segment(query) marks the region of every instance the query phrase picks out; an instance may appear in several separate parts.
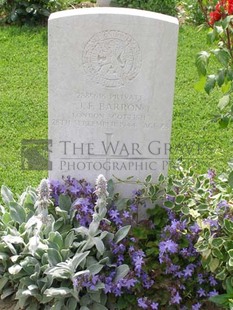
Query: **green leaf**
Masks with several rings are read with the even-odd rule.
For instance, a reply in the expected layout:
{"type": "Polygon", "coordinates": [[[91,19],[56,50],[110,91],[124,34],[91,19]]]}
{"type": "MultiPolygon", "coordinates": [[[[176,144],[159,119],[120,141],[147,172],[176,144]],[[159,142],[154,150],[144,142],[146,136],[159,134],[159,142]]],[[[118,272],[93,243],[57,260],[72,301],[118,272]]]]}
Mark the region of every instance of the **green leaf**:
{"type": "Polygon", "coordinates": [[[224,220],[224,227],[228,232],[233,233],[233,222],[231,220],[225,219],[224,220]]]}
{"type": "Polygon", "coordinates": [[[71,203],[71,198],[69,196],[65,195],[61,195],[59,196],[59,200],[58,204],[60,209],[69,213],[71,208],[72,202],[71,203]]]}
{"type": "Polygon", "coordinates": [[[201,76],[198,82],[197,83],[196,82],[194,86],[195,90],[196,90],[200,92],[204,91],[207,78],[205,77],[207,76],[201,76]]]}
{"type": "Polygon", "coordinates": [[[209,298],[209,300],[219,305],[226,305],[228,304],[229,296],[228,294],[220,294],[222,295],[217,295],[209,298]]]}
{"type": "Polygon", "coordinates": [[[49,297],[57,297],[59,298],[64,297],[68,297],[72,294],[71,293],[72,290],[66,287],[62,287],[60,288],[50,288],[45,290],[44,294],[49,297]]]}
{"type": "Polygon", "coordinates": [[[224,268],[222,271],[217,274],[216,275],[216,279],[223,281],[226,277],[227,276],[226,271],[224,268]]]}
{"type": "Polygon", "coordinates": [[[114,195],[114,183],[112,179],[108,180],[107,186],[107,190],[109,194],[110,197],[113,197],[114,195]]]}
{"type": "Polygon", "coordinates": [[[230,187],[233,188],[233,170],[229,175],[228,180],[230,187]]]}
{"type": "Polygon", "coordinates": [[[117,282],[126,276],[130,270],[128,265],[124,264],[122,265],[117,267],[116,270],[116,275],[114,280],[115,284],[117,282]]]}
{"type": "Polygon", "coordinates": [[[218,107],[221,111],[228,105],[230,101],[230,97],[228,93],[227,95],[225,95],[219,100],[218,107]]]}
{"type": "Polygon", "coordinates": [[[152,175],[148,175],[145,179],[145,183],[150,183],[152,180],[152,175]]]}
{"type": "Polygon", "coordinates": [[[228,253],[231,259],[232,257],[233,259],[233,249],[230,249],[228,252],[228,253]]]}
{"type": "Polygon", "coordinates": [[[210,270],[213,274],[218,267],[220,262],[219,259],[215,258],[211,258],[209,265],[210,270]]]}
{"type": "Polygon", "coordinates": [[[225,76],[225,69],[221,69],[217,72],[219,73],[216,75],[216,80],[219,87],[220,87],[224,84],[225,76]]]}
{"type": "Polygon", "coordinates": [[[119,229],[115,235],[114,240],[112,240],[116,243],[120,242],[123,239],[127,236],[131,228],[131,227],[132,226],[128,225],[126,226],[125,226],[119,229]]]}
{"type": "Polygon", "coordinates": [[[10,215],[12,219],[16,222],[20,224],[24,223],[26,220],[26,215],[25,211],[22,206],[21,207],[18,203],[14,202],[11,202],[9,206],[10,210],[10,215]]]}
{"type": "Polygon", "coordinates": [[[227,67],[229,63],[230,59],[230,56],[228,51],[223,49],[214,49],[216,50],[212,50],[212,52],[216,57],[219,62],[225,67],[227,67]]]}
{"type": "Polygon", "coordinates": [[[63,260],[61,255],[57,250],[53,248],[49,248],[47,254],[48,252],[48,260],[50,265],[54,266],[56,265],[63,260]]]}
{"type": "Polygon", "coordinates": [[[210,54],[207,52],[205,51],[201,51],[203,52],[199,52],[196,57],[196,62],[195,62],[198,72],[200,76],[206,76],[207,72],[208,60],[209,60],[210,54]]]}
{"type": "Polygon", "coordinates": [[[208,95],[209,93],[210,95],[211,90],[213,90],[215,86],[216,82],[216,78],[215,75],[208,75],[207,78],[206,83],[204,88],[208,95]]]}
{"type": "Polygon", "coordinates": [[[216,248],[220,248],[224,243],[224,240],[220,238],[214,238],[212,241],[212,246],[216,248]]]}
{"type": "Polygon", "coordinates": [[[181,208],[181,212],[185,215],[189,215],[189,212],[190,210],[188,206],[185,206],[181,208]]]}
{"type": "Polygon", "coordinates": [[[121,198],[117,200],[116,199],[115,205],[119,211],[124,210],[127,205],[128,199],[126,198],[121,198]]]}
{"type": "Polygon", "coordinates": [[[171,208],[171,209],[175,207],[175,206],[174,202],[170,201],[168,201],[168,200],[164,202],[164,204],[167,208],[171,208]]]}
{"type": "Polygon", "coordinates": [[[227,128],[229,124],[230,120],[229,117],[225,116],[221,117],[221,118],[219,122],[220,127],[223,128],[227,128]]]}

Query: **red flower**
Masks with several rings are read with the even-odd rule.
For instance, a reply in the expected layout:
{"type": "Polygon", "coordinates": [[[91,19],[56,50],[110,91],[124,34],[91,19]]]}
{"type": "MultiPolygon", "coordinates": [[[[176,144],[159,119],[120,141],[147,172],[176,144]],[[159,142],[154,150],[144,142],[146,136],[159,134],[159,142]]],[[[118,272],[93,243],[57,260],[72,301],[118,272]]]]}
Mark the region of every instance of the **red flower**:
{"type": "Polygon", "coordinates": [[[212,12],[210,12],[210,17],[209,24],[212,25],[217,21],[218,21],[220,20],[222,16],[220,12],[216,10],[212,12]]]}
{"type": "Polygon", "coordinates": [[[219,19],[224,18],[228,15],[232,15],[233,13],[233,0],[219,0],[215,7],[215,11],[210,12],[209,16],[210,16],[209,24],[212,26],[213,26],[215,22],[221,20],[219,19]]]}

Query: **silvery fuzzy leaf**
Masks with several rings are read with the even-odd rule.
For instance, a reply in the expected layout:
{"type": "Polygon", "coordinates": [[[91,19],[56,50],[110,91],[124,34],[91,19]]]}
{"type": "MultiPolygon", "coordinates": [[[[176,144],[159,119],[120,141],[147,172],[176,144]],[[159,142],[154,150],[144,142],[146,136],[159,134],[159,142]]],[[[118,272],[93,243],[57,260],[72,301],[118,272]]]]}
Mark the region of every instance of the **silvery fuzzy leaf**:
{"type": "Polygon", "coordinates": [[[76,310],[77,308],[77,302],[76,298],[72,297],[73,298],[69,298],[66,304],[68,310],[76,310]]]}
{"type": "Polygon", "coordinates": [[[49,309],[52,310],[63,310],[65,308],[66,309],[64,306],[64,301],[63,300],[59,300],[57,301],[56,301],[54,305],[49,309]]]}
{"type": "Polygon", "coordinates": [[[104,254],[105,248],[104,244],[100,238],[96,237],[92,239],[94,240],[93,241],[98,251],[102,256],[103,252],[104,254]]]}
{"type": "Polygon", "coordinates": [[[15,293],[14,289],[12,288],[9,288],[5,289],[1,295],[1,298],[2,300],[15,293]]]}
{"type": "Polygon", "coordinates": [[[89,236],[89,231],[86,227],[80,226],[82,227],[76,228],[74,230],[75,232],[82,235],[87,236],[89,236]]]}
{"type": "Polygon", "coordinates": [[[99,291],[91,291],[93,292],[89,292],[89,294],[91,298],[94,302],[100,303],[100,298],[101,300],[100,295],[101,297],[101,292],[99,291]]]}
{"type": "Polygon", "coordinates": [[[108,310],[105,306],[98,303],[94,303],[91,308],[93,310],[108,310]]]}
{"type": "Polygon", "coordinates": [[[90,252],[88,250],[87,252],[81,253],[76,253],[72,259],[71,261],[72,267],[73,270],[75,271],[82,261],[88,256],[90,252]]]}
{"type": "Polygon", "coordinates": [[[67,267],[68,268],[60,267],[54,267],[46,269],[44,273],[49,275],[54,279],[58,278],[63,279],[69,279],[71,277],[72,271],[67,267]]]}
{"type": "Polygon", "coordinates": [[[89,235],[93,237],[98,231],[99,226],[100,222],[98,221],[92,221],[89,226],[89,235]]]}
{"type": "Polygon", "coordinates": [[[71,231],[66,237],[64,241],[64,247],[66,248],[70,248],[72,245],[75,238],[75,236],[74,231],[71,231]]]}
{"type": "Polygon", "coordinates": [[[66,287],[56,288],[52,288],[54,287],[47,289],[46,289],[44,293],[46,295],[49,297],[68,297],[72,294],[71,293],[72,290],[66,287]]]}
{"type": "Polygon", "coordinates": [[[120,242],[123,239],[127,236],[129,231],[131,227],[132,226],[128,225],[126,226],[125,226],[119,229],[115,235],[113,242],[114,241],[116,243],[120,242]]]}
{"type": "Polygon", "coordinates": [[[33,215],[27,222],[25,226],[25,228],[27,231],[28,229],[30,233],[32,226],[34,226],[35,225],[37,230],[38,230],[39,233],[41,229],[43,224],[41,220],[41,217],[37,216],[35,216],[33,215]]]}
{"type": "Polygon", "coordinates": [[[97,263],[95,264],[94,264],[88,267],[88,269],[92,275],[98,274],[102,269],[102,268],[105,266],[98,263],[97,263]]]}
{"type": "Polygon", "coordinates": [[[82,271],[78,271],[78,272],[74,274],[74,278],[81,276],[81,275],[90,273],[90,271],[88,270],[84,270],[82,271]]]}
{"type": "Polygon", "coordinates": [[[9,257],[9,255],[5,253],[1,252],[0,253],[0,260],[2,261],[6,261],[9,257]]]}
{"type": "Polygon", "coordinates": [[[18,223],[21,224],[25,222],[26,220],[26,213],[23,207],[17,203],[15,202],[11,202],[9,205],[10,210],[10,214],[13,220],[18,223]]]}
{"type": "Polygon", "coordinates": [[[117,282],[126,276],[130,270],[128,265],[124,264],[122,265],[117,267],[116,271],[116,275],[114,280],[115,284],[117,282]]]}
{"type": "Polygon", "coordinates": [[[23,238],[19,236],[7,235],[5,236],[3,236],[2,239],[4,242],[14,244],[24,244],[24,242],[23,238]]]}
{"type": "Polygon", "coordinates": [[[7,213],[6,212],[6,210],[4,206],[0,205],[0,212],[3,214],[7,213]]]}
{"type": "Polygon", "coordinates": [[[29,239],[28,248],[29,251],[32,255],[33,257],[40,243],[38,235],[36,235],[34,236],[29,239]]]}
{"type": "Polygon", "coordinates": [[[10,202],[15,201],[15,198],[14,200],[13,195],[11,191],[6,186],[2,185],[1,190],[1,195],[4,202],[8,205],[10,202]]]}
{"type": "Polygon", "coordinates": [[[81,306],[80,310],[91,310],[86,306],[81,306]]]}
{"type": "Polygon", "coordinates": [[[8,277],[4,277],[0,278],[0,292],[1,292],[5,285],[8,283],[9,279],[8,277]]]}
{"type": "MultiPolygon", "coordinates": [[[[10,257],[10,260],[14,263],[22,256],[20,255],[14,255],[10,257]]],[[[1,256],[1,252],[0,254],[1,256]]]]}
{"type": "Polygon", "coordinates": [[[8,272],[13,275],[17,274],[18,273],[22,270],[22,266],[21,266],[17,264],[16,264],[12,266],[8,269],[8,272]]]}
{"type": "Polygon", "coordinates": [[[50,265],[54,266],[61,262],[63,261],[61,260],[63,260],[61,255],[57,250],[53,248],[49,248],[47,254],[48,252],[48,260],[50,264],[50,265]]]}

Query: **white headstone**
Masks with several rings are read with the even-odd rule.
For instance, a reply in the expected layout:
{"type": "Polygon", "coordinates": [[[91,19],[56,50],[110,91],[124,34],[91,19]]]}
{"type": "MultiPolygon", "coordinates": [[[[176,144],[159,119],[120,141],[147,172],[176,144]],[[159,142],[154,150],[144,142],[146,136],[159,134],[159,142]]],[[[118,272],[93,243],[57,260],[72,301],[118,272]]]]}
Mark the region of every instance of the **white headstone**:
{"type": "Polygon", "coordinates": [[[168,165],[169,147],[171,128],[178,30],[178,22],[176,18],[146,11],[118,8],[91,8],[58,12],[51,15],[49,19],[49,137],[52,141],[52,151],[50,158],[52,162],[52,169],[49,174],[49,178],[56,179],[69,175],[78,178],[85,178],[93,183],[100,173],[105,175],[108,179],[114,176],[123,180],[130,176],[142,180],[151,173],[155,179],[161,173],[166,174],[168,165]]]}

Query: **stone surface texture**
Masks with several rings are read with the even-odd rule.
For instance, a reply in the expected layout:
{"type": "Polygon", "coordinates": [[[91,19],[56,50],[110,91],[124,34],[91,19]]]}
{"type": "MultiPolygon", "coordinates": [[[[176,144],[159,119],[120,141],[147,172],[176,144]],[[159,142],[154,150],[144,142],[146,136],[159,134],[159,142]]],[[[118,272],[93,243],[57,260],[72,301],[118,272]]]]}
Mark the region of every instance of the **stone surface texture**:
{"type": "Polygon", "coordinates": [[[50,15],[49,22],[49,137],[52,141],[52,151],[49,157],[53,165],[48,177],[56,179],[69,175],[78,178],[85,178],[92,183],[101,172],[108,179],[114,176],[121,179],[134,175],[134,180],[138,179],[142,180],[150,173],[156,179],[160,173],[166,174],[168,165],[169,147],[171,128],[178,30],[178,22],[176,18],[146,11],[120,8],[90,8],[58,12],[50,15]]]}

